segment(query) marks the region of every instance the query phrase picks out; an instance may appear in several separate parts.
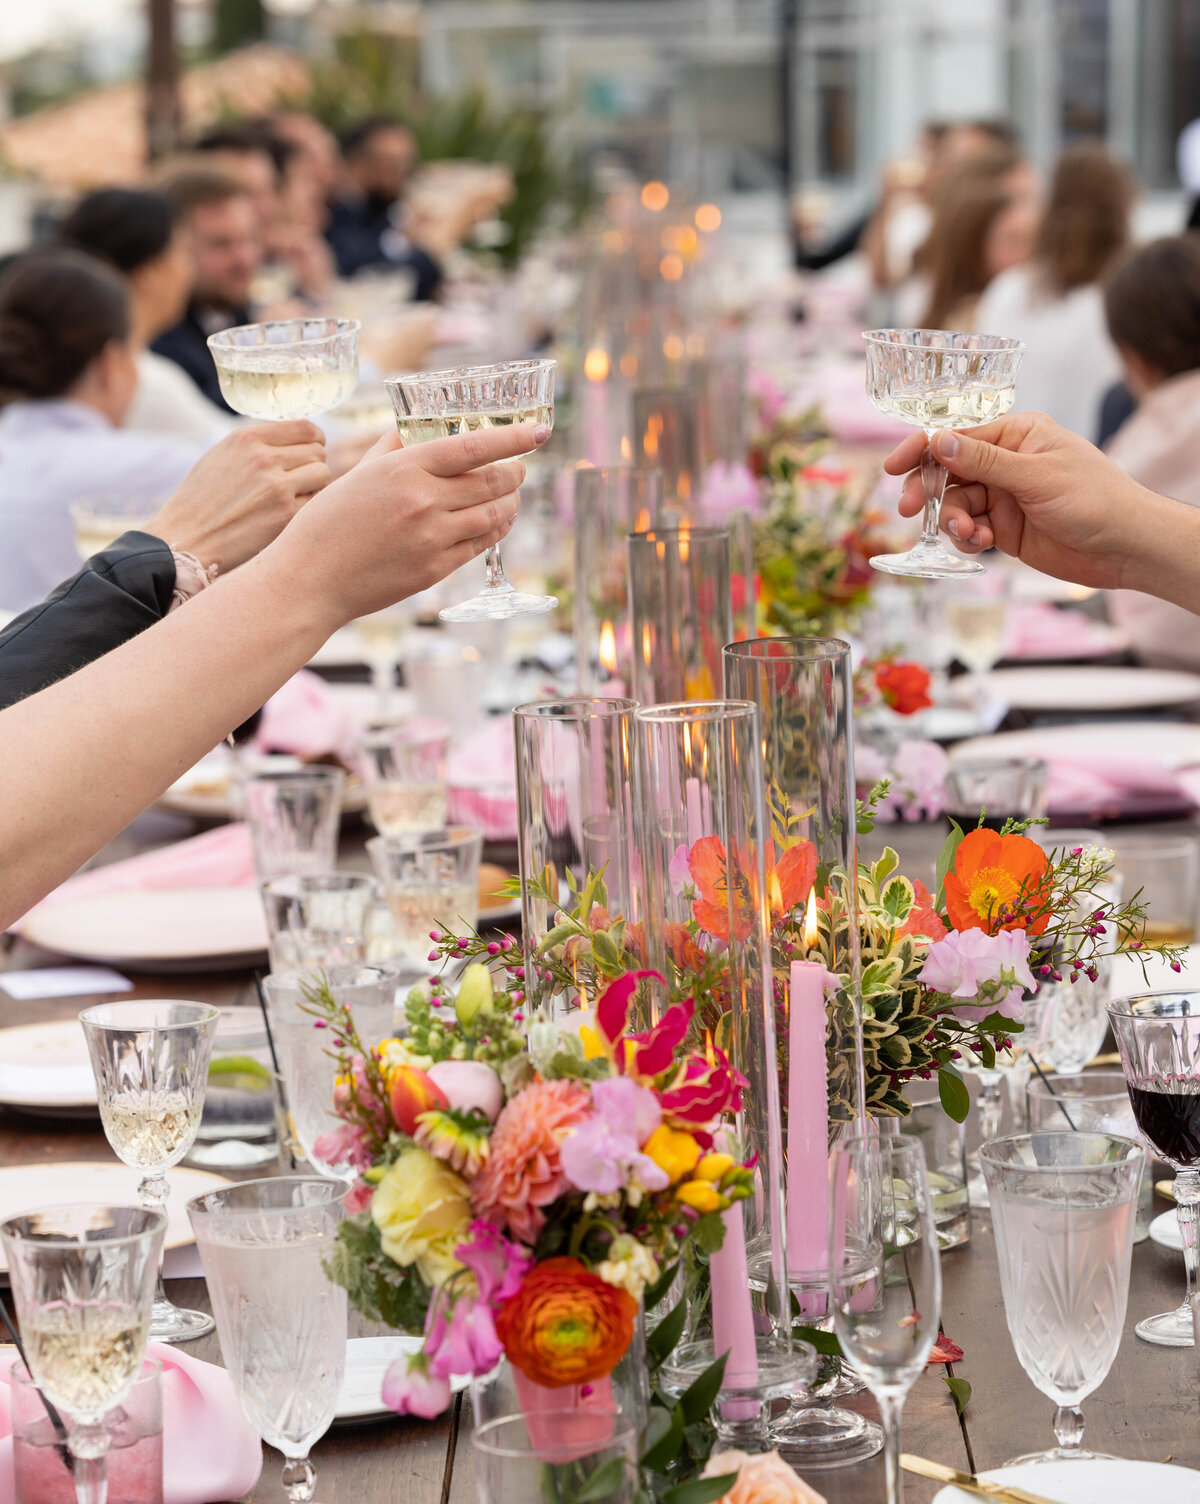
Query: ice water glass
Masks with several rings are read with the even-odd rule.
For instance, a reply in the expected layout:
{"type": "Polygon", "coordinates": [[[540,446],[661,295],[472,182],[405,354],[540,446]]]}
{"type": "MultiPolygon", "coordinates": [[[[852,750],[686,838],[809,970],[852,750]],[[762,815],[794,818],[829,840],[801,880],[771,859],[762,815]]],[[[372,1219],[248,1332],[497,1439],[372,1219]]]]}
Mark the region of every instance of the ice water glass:
{"type": "Polygon", "coordinates": [[[107,1415],[132,1392],[145,1358],[156,1273],[161,1261],[166,1219],[162,1211],[84,1203],[45,1209],[0,1222],[0,1243],[7,1261],[15,1309],[34,1383],[68,1426],[68,1446],[74,1458],[75,1496],[80,1504],[104,1504],[107,1492],[106,1458],[111,1442],[107,1415]]]}
{"type": "Polygon", "coordinates": [[[344,1186],[319,1177],[284,1177],[244,1182],[193,1199],[187,1206],[214,1309],[222,1356],[244,1415],[266,1442],[284,1454],[283,1485],[289,1499],[298,1504],[313,1499],[317,1476],[307,1454],[332,1423],[344,1372],[347,1334],[346,1290],[326,1277],[325,1266],[335,1248],[343,1207],[344,1186]]]}
{"type": "Polygon", "coordinates": [[[1007,819],[1026,820],[1039,818],[1045,815],[1048,765],[1039,759],[1021,758],[955,758],[949,764],[945,777],[947,814],[968,831],[977,827],[983,812],[985,828],[1000,830],[1007,819]]]}
{"type": "Polygon", "coordinates": [[[1148,910],[1143,937],[1148,942],[1187,946],[1195,940],[1198,897],[1200,889],[1200,843],[1192,836],[1160,836],[1132,835],[1116,832],[1111,844],[1115,851],[1115,872],[1122,880],[1124,897],[1131,898],[1138,894],[1148,910]]]}
{"type": "Polygon", "coordinates": [[[256,874],[261,882],[284,876],[332,872],[335,867],[345,773],[333,767],[314,767],[298,771],[251,774],[244,782],[245,811],[251,834],[256,874]]]}
{"type": "Polygon", "coordinates": [[[358,742],[359,763],[366,789],[370,816],[378,832],[387,837],[442,830],[447,822],[446,761],[450,743],[450,730],[442,725],[409,725],[382,728],[365,734],[358,742]]]}
{"type": "Polygon", "coordinates": [[[472,1434],[478,1504],[556,1504],[565,1499],[586,1499],[592,1504],[633,1504],[638,1497],[638,1438],[635,1423],[616,1409],[590,1405],[580,1408],[534,1409],[484,1422],[472,1434]]]}
{"type": "MultiPolygon", "coordinates": [[[[98,1105],[106,1137],[119,1160],[143,1174],[137,1191],[145,1209],[162,1208],[170,1192],[165,1172],[188,1154],[197,1133],[203,1110],[212,1045],[220,1015],[216,1006],[168,1000],[140,1000],[100,1004],[79,1014],[96,1079],[98,1105]]],[[[166,1296],[160,1272],[155,1290],[150,1337],[165,1342],[191,1340],[212,1331],[213,1323],[206,1313],[177,1308],[166,1296]]]]}
{"type": "Polygon", "coordinates": [[[924,1154],[939,1248],[944,1250],[965,1244],[970,1238],[970,1220],[967,1184],[965,1124],[951,1119],[942,1107],[934,1083],[910,1083],[910,1099],[918,1087],[928,1088],[911,1103],[912,1111],[904,1121],[904,1133],[919,1142],[924,1154]]]}
{"type": "Polygon", "coordinates": [[[1058,1446],[1012,1459],[1014,1464],[1098,1457],[1082,1448],[1084,1421],[1080,1403],[1105,1380],[1119,1348],[1127,1303],[1132,1245],[1145,1151],[1139,1143],[1111,1134],[1065,1131],[1009,1136],[984,1146],[979,1153],[989,1193],[1006,1319],[1018,1360],[1036,1387],[1057,1405],[1053,1424],[1058,1446]]]}
{"type": "MultiPolygon", "coordinates": [[[[398,431],[405,447],[462,433],[526,423],[553,424],[554,390],[556,360],[534,359],[403,376],[385,381],[393,405],[398,431]]],[[[551,611],[559,604],[555,597],[516,591],[504,574],[499,545],[493,545],[485,554],[486,582],[478,597],[440,611],[438,616],[447,621],[505,620],[513,616],[551,611]]]]}
{"type": "Polygon", "coordinates": [[[358,337],[361,327],[357,320],[316,317],[264,322],[239,326],[215,333],[206,341],[215,363],[222,396],[235,412],[264,421],[308,418],[337,407],[353,393],[358,380],[358,337]]]}
{"type": "Polygon", "coordinates": [[[264,884],[261,892],[267,921],[271,971],[308,970],[366,961],[369,925],[379,892],[375,880],[366,873],[332,872],[278,878],[264,884]]]}
{"type": "Polygon", "coordinates": [[[333,1100],[339,1067],[330,1031],[312,1011],[311,994],[324,981],[336,1003],[349,1010],[363,1044],[369,1048],[392,1036],[399,971],[393,966],[344,965],[326,967],[319,971],[288,971],[264,979],[265,996],[292,1125],[306,1159],[320,1173],[340,1179],[351,1180],[356,1173],[337,1131],[346,1125],[334,1112],[333,1100]]]}
{"type": "MultiPolygon", "coordinates": [[[[981,334],[902,328],[865,331],[867,393],[874,406],[887,415],[923,429],[929,442],[938,430],[982,425],[1002,416],[1012,407],[1023,344],[1017,340],[981,334]]],[[[938,533],[940,511],[948,473],[927,446],[920,466],[926,499],[921,538],[908,553],[876,555],[870,561],[875,570],[925,578],[952,578],[985,572],[977,560],[946,550],[938,533]]]]}
{"type": "Polygon", "coordinates": [[[401,838],[374,838],[365,844],[392,916],[396,958],[414,964],[428,961],[432,931],[464,934],[474,929],[478,916],[478,882],[484,833],[471,827],[452,827],[442,832],[401,838]]]}
{"type": "Polygon", "coordinates": [[[939,1331],[941,1300],[940,1258],[933,1205],[921,1144],[907,1135],[872,1135],[848,1139],[834,1147],[831,1165],[830,1260],[833,1324],[845,1357],[876,1397],[883,1425],[887,1504],[901,1504],[903,1488],[899,1465],[901,1411],[909,1390],[924,1368],[939,1331]]]}

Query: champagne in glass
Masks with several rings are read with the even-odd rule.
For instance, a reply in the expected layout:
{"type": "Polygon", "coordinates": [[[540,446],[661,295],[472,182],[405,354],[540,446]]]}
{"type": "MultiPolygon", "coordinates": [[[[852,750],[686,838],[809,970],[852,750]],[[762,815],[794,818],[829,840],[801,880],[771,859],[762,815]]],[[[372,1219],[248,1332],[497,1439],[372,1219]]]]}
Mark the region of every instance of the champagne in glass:
{"type": "Polygon", "coordinates": [[[239,326],[216,333],[208,339],[223,396],[233,410],[255,419],[269,421],[310,417],[338,406],[354,392],[358,376],[357,354],[360,323],[351,319],[305,318],[239,326]]]}

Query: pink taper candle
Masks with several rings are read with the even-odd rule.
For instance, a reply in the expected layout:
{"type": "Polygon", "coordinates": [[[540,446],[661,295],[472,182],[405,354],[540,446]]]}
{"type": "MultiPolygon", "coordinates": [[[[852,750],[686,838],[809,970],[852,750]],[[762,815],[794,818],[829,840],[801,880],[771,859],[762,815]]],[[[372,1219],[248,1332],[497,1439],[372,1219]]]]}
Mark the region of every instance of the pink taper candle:
{"type": "MultiPolygon", "coordinates": [[[[789,1272],[796,1276],[826,1269],[828,1261],[828,1112],[826,1046],[825,968],[820,961],[793,961],[790,972],[787,1155],[787,1241],[789,1272]]],[[[819,937],[814,890],[810,892],[804,932],[806,947],[811,951],[819,937]]]]}
{"type": "Polygon", "coordinates": [[[754,1384],[758,1379],[757,1346],[745,1240],[743,1203],[736,1202],[722,1213],[725,1232],[722,1248],[710,1256],[710,1274],[714,1357],[729,1352],[725,1375],[726,1383],[732,1386],[754,1384]]]}

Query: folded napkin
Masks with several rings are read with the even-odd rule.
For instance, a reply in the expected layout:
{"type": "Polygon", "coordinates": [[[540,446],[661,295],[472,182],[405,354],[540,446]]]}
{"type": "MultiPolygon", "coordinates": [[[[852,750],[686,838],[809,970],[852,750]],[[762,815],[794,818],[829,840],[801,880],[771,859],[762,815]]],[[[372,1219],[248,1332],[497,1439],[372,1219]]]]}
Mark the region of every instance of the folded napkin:
{"type": "MultiPolygon", "coordinates": [[[[256,1432],[242,1414],[232,1382],[224,1369],[197,1359],[166,1344],[150,1343],[146,1355],[162,1362],[164,1504],[219,1504],[242,1497],[255,1487],[262,1469],[262,1446],[256,1432]]],[[[0,1364],[0,1504],[15,1504],[9,1401],[9,1363],[0,1364]]]]}
{"type": "Polygon", "coordinates": [[[499,841],[515,839],[518,825],[516,791],[515,748],[511,719],[508,715],[489,718],[484,726],[451,752],[448,761],[448,812],[451,822],[475,826],[483,830],[486,839],[499,841]]]}
{"type": "Polygon", "coordinates": [[[54,890],[43,902],[129,891],[200,887],[252,886],[256,881],[249,828],[240,822],[214,828],[200,835],[74,876],[54,890]]]}
{"type": "Polygon", "coordinates": [[[1038,601],[1013,601],[1008,610],[1005,657],[1034,659],[1071,658],[1110,651],[1112,642],[1110,630],[1106,625],[1078,611],[1058,608],[1051,603],[1038,601]]]}
{"type": "Polygon", "coordinates": [[[1136,813],[1140,807],[1152,808],[1167,803],[1193,804],[1197,802],[1182,780],[1174,771],[1153,762],[1096,753],[1092,755],[1050,756],[1047,786],[1048,809],[1051,814],[1093,814],[1098,818],[1110,813],[1136,813]]]}
{"type": "Polygon", "coordinates": [[[896,444],[913,432],[911,427],[882,413],[871,403],[865,388],[865,364],[859,361],[847,360],[826,365],[790,405],[798,410],[815,403],[820,404],[826,425],[837,441],[849,444],[881,443],[896,444]]]}
{"type": "Polygon", "coordinates": [[[257,751],[290,753],[307,759],[332,752],[349,765],[358,728],[348,707],[337,699],[319,676],[307,670],[301,670],[282,686],[265,704],[253,744],[257,751]]]}

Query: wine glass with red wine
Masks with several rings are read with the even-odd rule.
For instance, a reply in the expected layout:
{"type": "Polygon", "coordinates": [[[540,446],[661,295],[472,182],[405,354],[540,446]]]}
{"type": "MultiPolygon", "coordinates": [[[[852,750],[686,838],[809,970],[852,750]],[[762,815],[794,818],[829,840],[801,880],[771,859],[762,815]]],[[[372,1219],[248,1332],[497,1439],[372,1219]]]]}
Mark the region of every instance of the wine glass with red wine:
{"type": "Polygon", "coordinates": [[[1190,1298],[1196,1288],[1198,1256],[1197,1227],[1200,1210],[1200,992],[1180,990],[1151,993],[1114,1000],[1107,1009],[1120,1053],[1128,1091],[1139,1130],[1158,1155],[1178,1172],[1174,1188],[1186,1267],[1187,1287],[1184,1303],[1175,1310],[1147,1318],[1136,1325],[1136,1335],[1153,1344],[1184,1347],[1194,1345],[1190,1298]]]}

